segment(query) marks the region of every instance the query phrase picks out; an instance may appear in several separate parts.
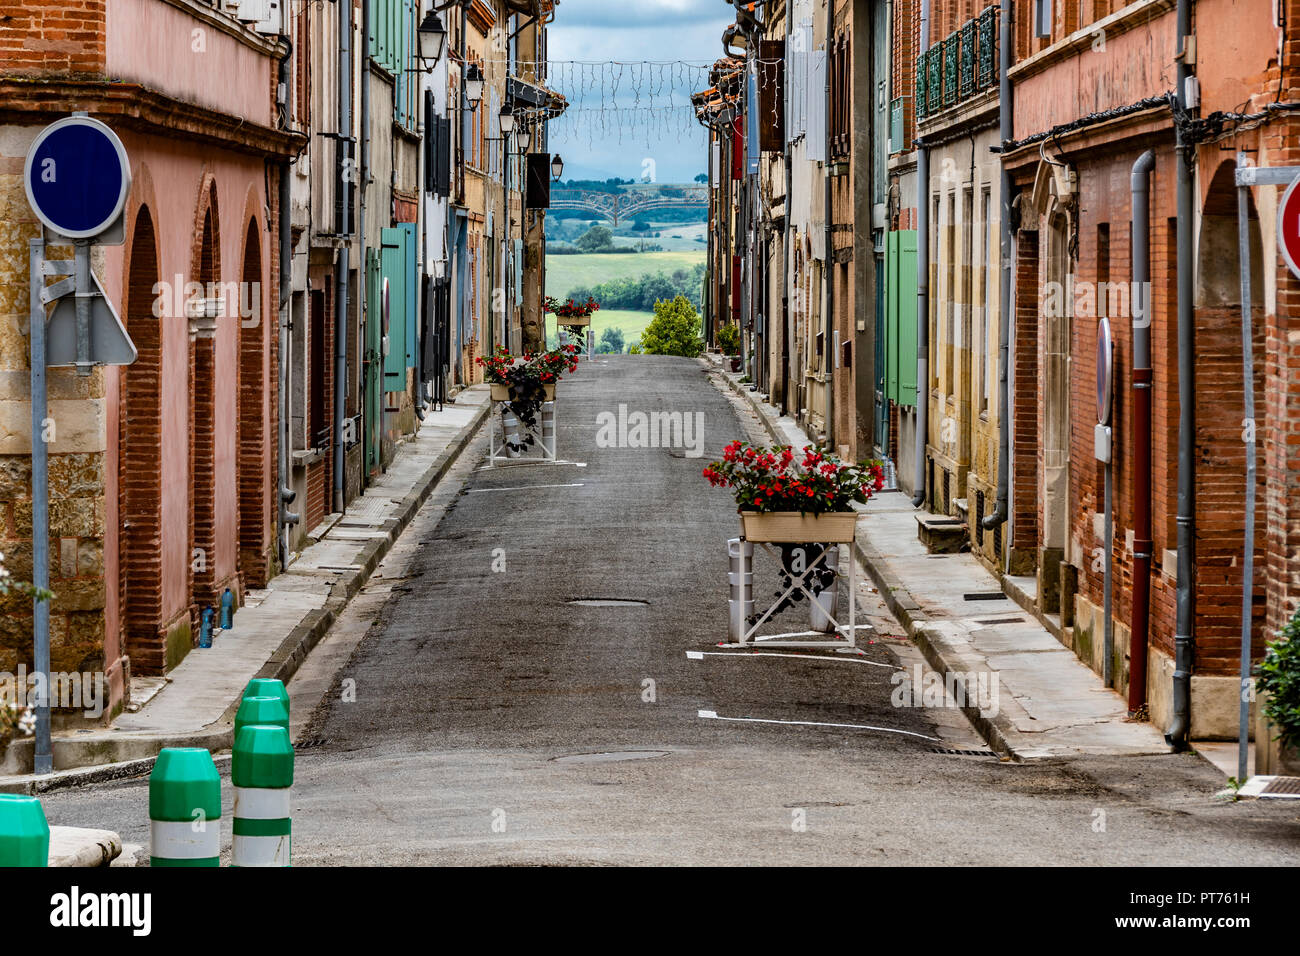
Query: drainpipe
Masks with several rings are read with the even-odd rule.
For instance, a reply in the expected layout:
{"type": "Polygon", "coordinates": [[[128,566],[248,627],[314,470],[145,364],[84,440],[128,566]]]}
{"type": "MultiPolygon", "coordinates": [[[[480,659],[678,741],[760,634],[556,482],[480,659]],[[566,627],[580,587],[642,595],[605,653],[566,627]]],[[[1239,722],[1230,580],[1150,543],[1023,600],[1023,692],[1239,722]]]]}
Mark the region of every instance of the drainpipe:
{"type": "MultiPolygon", "coordinates": [[[[1177,751],[1187,750],[1190,728],[1190,684],[1193,655],[1194,587],[1194,479],[1195,432],[1194,329],[1192,238],[1193,196],[1190,163],[1195,159],[1195,145],[1187,140],[1184,124],[1176,122],[1176,238],[1179,419],[1177,501],[1177,552],[1175,658],[1172,693],[1173,721],[1166,733],[1166,741],[1177,751]]],[[[1176,8],[1177,47],[1175,96],[1182,114],[1187,110],[1187,87],[1191,74],[1185,58],[1185,42],[1191,31],[1190,0],[1178,0],[1176,8]]]]}
{"type": "MultiPolygon", "coordinates": [[[[278,203],[279,220],[278,231],[280,263],[279,276],[278,378],[280,422],[277,431],[278,454],[279,524],[278,545],[280,566],[283,571],[287,567],[289,554],[288,527],[300,523],[300,514],[289,511],[287,506],[296,500],[296,492],[290,487],[288,478],[289,430],[290,407],[289,403],[288,360],[292,274],[291,202],[290,162],[286,160],[279,164],[278,203]]],[[[286,127],[290,69],[293,47],[288,37],[280,36],[286,50],[280,61],[278,81],[286,108],[286,127]]]]}
{"type": "Polygon", "coordinates": [[[360,74],[357,79],[360,91],[359,141],[360,145],[358,212],[359,259],[358,268],[358,293],[361,319],[358,337],[358,351],[361,358],[362,375],[359,386],[362,450],[361,487],[369,483],[368,450],[371,439],[367,417],[368,398],[364,371],[367,366],[364,355],[368,324],[371,319],[368,312],[367,207],[367,194],[370,177],[370,68],[369,42],[370,26],[370,3],[364,0],[361,4],[361,23],[359,56],[360,74]]]}
{"type": "MultiPolygon", "coordinates": [[[[783,300],[781,362],[781,415],[788,415],[790,411],[790,346],[793,339],[793,318],[790,307],[790,293],[792,242],[792,155],[788,131],[789,115],[783,103],[783,115],[786,126],[783,159],[785,181],[784,218],[782,262],[783,269],[782,286],[783,300]]],[[[784,48],[785,66],[788,73],[793,21],[793,10],[788,3],[785,12],[785,44],[784,48]]],[[[783,85],[783,93],[791,88],[788,74],[783,85]]]]}
{"type": "MultiPolygon", "coordinates": [[[[929,212],[930,202],[928,192],[929,166],[928,148],[923,141],[919,145],[917,164],[917,268],[918,283],[917,304],[917,412],[915,446],[913,507],[922,507],[926,497],[925,476],[926,449],[928,434],[929,356],[928,297],[929,271],[929,212]]],[[[919,53],[924,54],[929,48],[930,0],[921,0],[919,32],[919,53]]]]}
{"type": "Polygon", "coordinates": [[[1133,165],[1131,183],[1132,207],[1131,270],[1134,287],[1132,299],[1137,307],[1133,324],[1133,357],[1132,382],[1134,401],[1134,553],[1133,587],[1130,627],[1130,670],[1127,705],[1131,715],[1146,703],[1146,674],[1150,608],[1149,587],[1152,552],[1151,474],[1152,382],[1150,342],[1151,314],[1150,309],[1149,194],[1150,180],[1155,164],[1155,152],[1147,149],[1133,165]]]}
{"type": "Polygon", "coordinates": [[[826,0],[825,55],[825,118],[824,207],[825,261],[825,314],[823,324],[824,346],[824,370],[827,376],[825,406],[825,445],[833,453],[835,449],[834,406],[834,375],[837,357],[834,353],[834,282],[833,221],[831,162],[832,137],[831,128],[832,103],[831,86],[831,56],[834,0],[826,0]]]}
{"type": "MultiPolygon", "coordinates": [[[[994,511],[983,518],[982,525],[988,531],[1006,522],[1009,514],[1010,403],[1009,350],[1012,320],[1011,314],[1013,241],[1012,228],[1012,180],[1009,169],[1003,163],[1000,174],[1000,279],[999,302],[999,417],[996,501],[994,511]]],[[[1001,0],[999,52],[999,136],[1002,143],[1010,142],[1014,137],[1013,87],[1009,74],[1013,57],[1012,0],[1001,0]]]]}
{"type": "MultiPolygon", "coordinates": [[[[333,477],[333,512],[342,513],[345,507],[345,451],[347,351],[347,327],[351,313],[348,307],[350,251],[346,244],[338,250],[336,273],[334,401],[335,421],[333,477]]],[[[351,160],[350,145],[347,139],[351,132],[351,2],[339,2],[339,37],[338,86],[339,139],[334,140],[345,153],[345,160],[351,160]]],[[[342,192],[342,219],[339,230],[346,238],[352,234],[350,182],[350,169],[341,163],[337,188],[342,192]]]]}

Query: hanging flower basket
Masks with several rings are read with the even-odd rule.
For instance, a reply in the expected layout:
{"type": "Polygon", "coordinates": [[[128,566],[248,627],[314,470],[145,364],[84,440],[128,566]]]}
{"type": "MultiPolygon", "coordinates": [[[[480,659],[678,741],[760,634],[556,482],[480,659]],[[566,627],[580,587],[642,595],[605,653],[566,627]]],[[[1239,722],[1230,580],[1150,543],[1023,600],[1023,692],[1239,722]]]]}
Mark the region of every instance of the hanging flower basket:
{"type": "Polygon", "coordinates": [[[858,515],[851,505],[868,501],[884,484],[883,468],[878,461],[849,464],[814,446],[806,446],[799,455],[790,447],[758,448],[736,440],[726,447],[723,460],[712,463],[702,472],[712,485],[730,488],[740,511],[744,539],[754,542],[785,543],[852,543],[858,515]]]}
{"type": "Polygon", "coordinates": [[[490,386],[492,400],[508,403],[502,409],[503,416],[512,415],[524,426],[525,436],[521,444],[506,440],[511,452],[518,452],[535,444],[538,427],[538,413],[544,403],[555,399],[555,385],[563,373],[576,371],[577,365],[577,346],[569,345],[537,355],[527,355],[521,358],[514,357],[503,346],[490,358],[479,357],[476,361],[483,369],[485,377],[490,386]]]}

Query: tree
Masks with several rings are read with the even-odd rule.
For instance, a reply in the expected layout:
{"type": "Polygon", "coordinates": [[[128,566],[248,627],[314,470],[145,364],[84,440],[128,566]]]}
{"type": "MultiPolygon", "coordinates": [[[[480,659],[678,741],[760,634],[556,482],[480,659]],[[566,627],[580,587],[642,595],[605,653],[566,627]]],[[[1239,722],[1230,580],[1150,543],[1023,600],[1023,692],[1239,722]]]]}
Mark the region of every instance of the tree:
{"type": "Polygon", "coordinates": [[[701,324],[699,315],[692,303],[684,295],[677,295],[672,301],[658,300],[654,306],[655,317],[647,326],[641,340],[641,349],[644,353],[690,357],[698,357],[703,351],[704,346],[700,334],[701,324]]]}
{"type": "Polygon", "coordinates": [[[620,328],[608,327],[602,331],[597,349],[597,354],[622,354],[625,346],[624,334],[620,328]]]}
{"type": "Polygon", "coordinates": [[[593,253],[611,252],[615,247],[613,233],[607,226],[597,224],[593,226],[581,237],[576,241],[576,246],[584,252],[593,253]]]}
{"type": "Polygon", "coordinates": [[[709,179],[709,175],[706,173],[702,173],[695,176],[694,179],[695,182],[704,184],[708,183],[709,179]]]}

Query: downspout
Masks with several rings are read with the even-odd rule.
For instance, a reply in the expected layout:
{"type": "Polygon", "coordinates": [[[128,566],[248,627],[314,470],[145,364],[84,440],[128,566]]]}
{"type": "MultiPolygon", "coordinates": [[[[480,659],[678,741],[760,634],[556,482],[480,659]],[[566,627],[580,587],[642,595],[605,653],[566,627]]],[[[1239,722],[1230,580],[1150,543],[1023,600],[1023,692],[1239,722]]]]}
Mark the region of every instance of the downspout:
{"type": "Polygon", "coordinates": [[[825,102],[824,131],[825,138],[824,181],[824,256],[825,310],[823,324],[824,346],[824,372],[827,377],[825,388],[825,445],[833,454],[835,447],[834,412],[834,385],[836,361],[834,338],[834,275],[832,169],[831,156],[832,141],[831,122],[832,109],[831,56],[834,0],[826,0],[826,21],[824,42],[825,102]]]}
{"type": "MultiPolygon", "coordinates": [[[[1012,228],[1012,177],[1006,165],[1002,163],[1000,174],[1000,278],[999,301],[999,416],[996,503],[993,512],[983,517],[982,526],[988,531],[1006,522],[1009,512],[1010,404],[1009,350],[1012,320],[1011,314],[1013,241],[1012,228]]],[[[999,137],[1002,144],[1010,142],[1014,136],[1013,87],[1009,73],[1013,57],[1012,0],[1001,0],[999,51],[999,137]]]]}
{"type": "MultiPolygon", "coordinates": [[[[913,507],[921,507],[926,500],[925,467],[928,432],[929,329],[928,325],[929,249],[929,211],[930,205],[928,189],[929,169],[928,147],[921,140],[917,160],[917,273],[918,280],[917,303],[917,414],[915,440],[914,482],[913,507]]],[[[919,57],[929,50],[930,0],[921,0],[918,65],[920,69],[919,57]]]]}
{"type": "Polygon", "coordinates": [[[1132,169],[1131,186],[1132,206],[1131,271],[1134,288],[1133,356],[1132,379],[1134,402],[1134,561],[1130,637],[1130,666],[1127,707],[1130,714],[1139,711],[1146,702],[1146,673],[1150,606],[1149,587],[1152,552],[1151,475],[1152,379],[1150,340],[1151,319],[1149,231],[1150,227],[1149,198],[1150,179],[1155,165],[1155,153],[1149,149],[1138,158],[1132,169]]]}
{"type": "MultiPolygon", "coordinates": [[[[277,431],[278,455],[277,472],[279,507],[279,523],[278,546],[281,571],[288,566],[288,526],[297,524],[301,519],[300,514],[289,511],[287,506],[295,501],[296,495],[288,481],[289,427],[288,360],[292,266],[290,163],[287,159],[279,164],[278,202],[279,280],[279,317],[277,365],[280,421],[277,431]]],[[[280,61],[278,82],[284,98],[285,108],[284,126],[288,126],[289,63],[293,53],[292,42],[285,36],[280,36],[286,50],[280,61]]]]}
{"type": "Polygon", "coordinates": [[[335,141],[344,152],[345,163],[341,164],[337,187],[342,193],[342,218],[339,231],[345,236],[345,243],[338,251],[336,272],[337,288],[335,303],[335,350],[334,401],[335,421],[333,481],[333,512],[342,513],[345,507],[345,440],[346,424],[347,328],[352,311],[348,308],[350,255],[349,238],[352,234],[350,176],[350,141],[352,123],[351,100],[351,60],[352,4],[345,0],[339,3],[339,40],[338,85],[339,137],[335,141]]]}
{"type": "Polygon", "coordinates": [[[1193,201],[1190,163],[1195,159],[1195,144],[1188,141],[1183,119],[1187,109],[1187,87],[1191,72],[1185,58],[1187,39],[1191,31],[1190,0],[1177,0],[1176,13],[1177,44],[1175,97],[1179,108],[1175,114],[1177,196],[1176,205],[1177,333],[1179,410],[1177,505],[1177,553],[1175,647],[1175,669],[1172,688],[1173,720],[1166,733],[1166,741],[1176,750],[1186,750],[1190,733],[1190,684],[1193,655],[1194,586],[1195,393],[1192,234],[1193,201]]]}
{"type": "MultiPolygon", "coordinates": [[[[368,274],[367,243],[367,194],[370,177],[370,56],[369,51],[370,17],[368,0],[362,0],[361,47],[359,51],[360,73],[358,80],[360,99],[359,137],[361,149],[358,177],[360,185],[358,203],[359,265],[359,301],[361,312],[361,326],[358,337],[358,352],[364,353],[369,321],[368,305],[369,291],[367,287],[368,274]]],[[[367,413],[368,396],[364,370],[374,362],[367,363],[363,357],[359,395],[361,407],[362,439],[362,486],[368,483],[369,470],[367,457],[371,436],[366,432],[370,425],[367,413]]]]}
{"type": "MultiPolygon", "coordinates": [[[[790,346],[793,339],[793,322],[790,305],[792,238],[792,154],[789,133],[789,111],[783,102],[783,160],[785,181],[782,265],[783,269],[782,286],[783,307],[782,312],[781,373],[781,413],[784,417],[790,413],[790,346]]],[[[793,9],[788,2],[785,11],[785,25],[784,66],[786,73],[782,86],[783,94],[788,95],[790,89],[789,64],[793,19],[793,9]]]]}

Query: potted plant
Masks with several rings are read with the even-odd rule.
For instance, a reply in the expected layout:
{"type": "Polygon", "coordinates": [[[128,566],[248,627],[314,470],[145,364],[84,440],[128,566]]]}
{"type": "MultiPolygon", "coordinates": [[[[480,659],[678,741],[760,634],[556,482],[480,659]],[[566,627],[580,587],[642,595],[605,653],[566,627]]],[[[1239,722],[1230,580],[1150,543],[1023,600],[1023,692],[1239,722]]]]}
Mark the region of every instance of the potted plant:
{"type": "Polygon", "coordinates": [[[1266,764],[1267,772],[1300,773],[1300,639],[1300,609],[1279,634],[1277,639],[1269,643],[1264,658],[1258,666],[1258,683],[1261,711],[1269,731],[1274,733],[1275,748],[1269,748],[1266,741],[1257,738],[1257,761],[1266,764]]]}
{"type": "Polygon", "coordinates": [[[725,448],[723,460],[712,462],[702,474],[714,486],[731,488],[741,516],[743,537],[750,542],[790,543],[852,543],[858,513],[852,509],[852,503],[865,503],[884,486],[884,471],[879,460],[850,464],[815,446],[806,446],[799,454],[790,446],[760,448],[737,440],[725,448]]]}
{"type": "Polygon", "coordinates": [[[538,411],[544,402],[555,401],[556,385],[562,374],[577,370],[577,345],[566,345],[538,355],[513,356],[506,348],[500,346],[494,356],[477,358],[476,362],[483,368],[485,379],[490,384],[492,401],[504,402],[503,413],[506,419],[507,445],[513,453],[534,445],[538,411]],[[509,425],[512,416],[527,428],[523,442],[516,443],[508,437],[514,433],[509,425]]]}
{"type": "MultiPolygon", "coordinates": [[[[0,682],[0,764],[4,759],[8,746],[15,735],[31,736],[35,729],[35,716],[31,707],[26,704],[28,688],[20,688],[16,679],[11,679],[8,684],[0,682]]],[[[53,596],[51,591],[37,588],[29,582],[14,579],[4,564],[4,555],[0,553],[0,609],[4,606],[11,595],[19,595],[27,599],[42,598],[49,601],[53,596]]]]}
{"type": "Polygon", "coordinates": [[[724,355],[728,357],[733,372],[740,370],[741,360],[739,353],[740,349],[740,333],[736,324],[728,323],[721,326],[717,331],[716,338],[718,346],[724,355]]]}
{"type": "Polygon", "coordinates": [[[591,315],[600,309],[600,305],[590,295],[585,303],[579,303],[571,298],[564,302],[549,296],[545,299],[544,310],[555,315],[557,319],[557,325],[565,328],[570,334],[579,339],[584,337],[586,328],[591,325],[591,315]]]}

